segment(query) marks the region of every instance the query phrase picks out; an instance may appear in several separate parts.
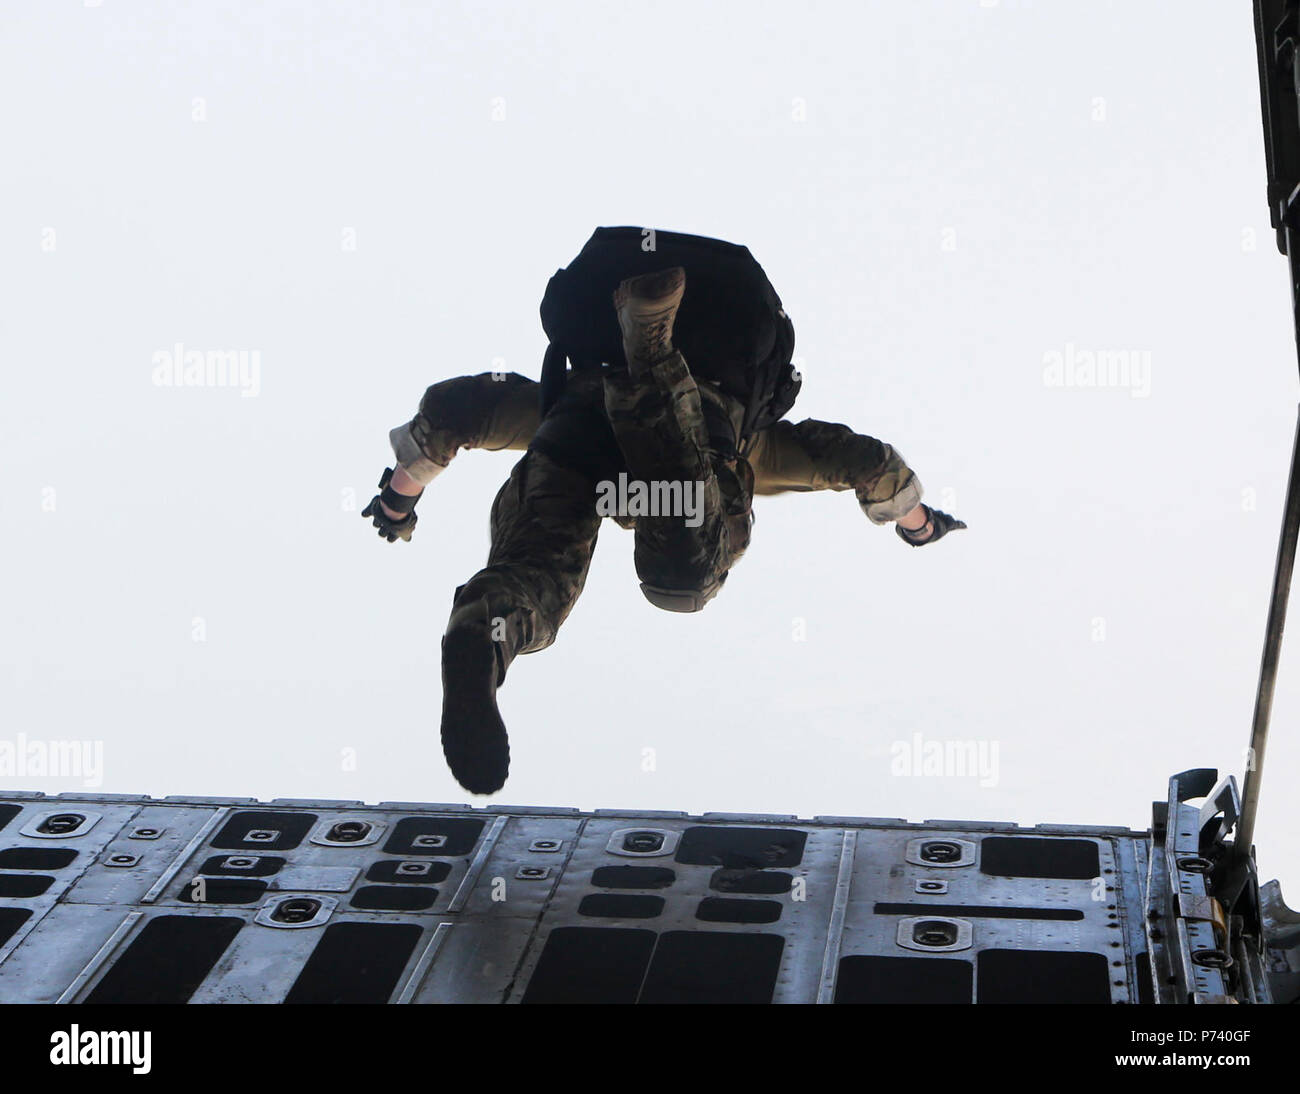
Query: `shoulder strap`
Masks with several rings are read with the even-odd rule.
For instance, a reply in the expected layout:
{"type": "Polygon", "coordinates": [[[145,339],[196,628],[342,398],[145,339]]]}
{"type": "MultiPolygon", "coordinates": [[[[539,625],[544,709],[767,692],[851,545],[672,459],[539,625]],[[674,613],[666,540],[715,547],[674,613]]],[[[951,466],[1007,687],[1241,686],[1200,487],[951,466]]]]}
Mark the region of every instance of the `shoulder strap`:
{"type": "Polygon", "coordinates": [[[566,389],[566,365],[567,357],[564,351],[554,343],[549,343],[545,352],[541,373],[540,390],[541,402],[540,414],[543,419],[566,389]]]}

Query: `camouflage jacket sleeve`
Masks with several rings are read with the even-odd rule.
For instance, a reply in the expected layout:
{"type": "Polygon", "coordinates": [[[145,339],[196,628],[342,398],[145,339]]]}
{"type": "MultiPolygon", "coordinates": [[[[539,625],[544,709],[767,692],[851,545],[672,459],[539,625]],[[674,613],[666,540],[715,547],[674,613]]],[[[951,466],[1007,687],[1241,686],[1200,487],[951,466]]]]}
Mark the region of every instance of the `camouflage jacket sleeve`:
{"type": "Polygon", "coordinates": [[[432,385],[426,390],[415,418],[390,432],[390,440],[398,463],[421,485],[426,485],[446,467],[459,449],[525,450],[539,425],[540,405],[539,383],[517,374],[485,373],[477,375],[457,377],[432,385]]]}
{"type": "Polygon", "coordinates": [[[907,514],[922,500],[922,483],[893,447],[874,438],[855,433],[845,425],[807,419],[797,424],[782,420],[756,433],[748,456],[755,474],[755,494],[774,494],[788,491],[837,490],[853,489],[865,514],[874,524],[885,524],[907,514]]]}

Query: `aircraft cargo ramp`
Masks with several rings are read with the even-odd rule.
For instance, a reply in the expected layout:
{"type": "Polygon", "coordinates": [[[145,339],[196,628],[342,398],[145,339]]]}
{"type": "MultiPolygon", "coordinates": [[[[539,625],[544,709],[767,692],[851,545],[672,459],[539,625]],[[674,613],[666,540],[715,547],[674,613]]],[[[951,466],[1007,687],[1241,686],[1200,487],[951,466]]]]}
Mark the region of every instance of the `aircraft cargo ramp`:
{"type": "Polygon", "coordinates": [[[1194,770],[1172,778],[1168,800],[1156,803],[1150,833],[1121,828],[831,817],[663,813],[329,801],[16,795],[0,799],[0,1002],[125,1003],[905,1002],[1154,1003],[1291,1001],[1300,991],[1300,927],[1272,885],[1258,901],[1252,874],[1234,874],[1226,836],[1238,818],[1235,782],[1194,770]]]}

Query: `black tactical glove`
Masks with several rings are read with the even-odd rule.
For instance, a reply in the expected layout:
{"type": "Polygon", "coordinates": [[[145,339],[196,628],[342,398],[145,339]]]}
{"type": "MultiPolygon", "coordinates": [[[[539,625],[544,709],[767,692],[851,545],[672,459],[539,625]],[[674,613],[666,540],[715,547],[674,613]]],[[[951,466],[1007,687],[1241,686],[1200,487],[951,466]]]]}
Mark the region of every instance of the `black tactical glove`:
{"type": "Polygon", "coordinates": [[[927,518],[927,523],[911,533],[900,524],[896,524],[896,532],[905,542],[912,546],[922,546],[940,539],[950,531],[968,528],[964,522],[946,513],[933,509],[927,505],[922,506],[927,518]],[[927,529],[932,526],[933,531],[927,536],[927,529]]]}
{"type": "Polygon", "coordinates": [[[373,525],[379,530],[378,534],[392,543],[398,538],[409,542],[418,519],[414,509],[423,492],[414,496],[400,494],[389,487],[394,468],[386,468],[378,484],[381,491],[360,514],[364,518],[373,517],[373,525]],[[402,520],[394,520],[387,515],[381,506],[381,502],[392,510],[406,514],[402,520]]]}

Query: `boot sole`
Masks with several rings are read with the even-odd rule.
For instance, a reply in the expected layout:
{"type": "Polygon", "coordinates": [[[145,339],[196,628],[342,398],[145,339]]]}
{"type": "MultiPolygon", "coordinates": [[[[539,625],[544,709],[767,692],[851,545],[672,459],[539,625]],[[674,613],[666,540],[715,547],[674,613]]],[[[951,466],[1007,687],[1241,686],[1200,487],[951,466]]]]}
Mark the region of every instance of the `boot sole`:
{"type": "Polygon", "coordinates": [[[497,660],[494,644],[489,636],[467,629],[448,632],[442,643],[443,700],[441,740],[446,761],[458,783],[471,793],[486,795],[500,790],[506,781],[509,768],[508,735],[496,703],[497,660]]]}
{"type": "Polygon", "coordinates": [[[681,266],[625,279],[620,284],[614,294],[613,302],[616,309],[627,308],[629,317],[639,321],[656,318],[676,311],[684,295],[685,271],[681,266]]]}
{"type": "Polygon", "coordinates": [[[669,355],[671,351],[671,334],[677,311],[684,296],[685,272],[681,266],[625,279],[614,292],[613,299],[623,336],[625,356],[630,370],[636,373],[646,366],[669,355]]]}

